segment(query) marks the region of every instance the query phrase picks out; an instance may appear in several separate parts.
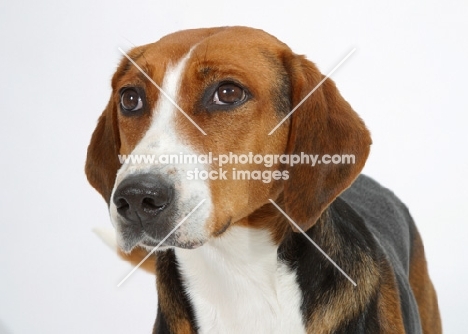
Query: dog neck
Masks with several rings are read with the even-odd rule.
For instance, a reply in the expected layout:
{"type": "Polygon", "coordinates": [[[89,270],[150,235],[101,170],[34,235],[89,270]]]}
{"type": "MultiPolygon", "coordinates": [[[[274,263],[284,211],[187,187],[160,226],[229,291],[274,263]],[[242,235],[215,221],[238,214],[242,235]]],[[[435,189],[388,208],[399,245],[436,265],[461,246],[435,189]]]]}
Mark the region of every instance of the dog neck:
{"type": "Polygon", "coordinates": [[[273,241],[271,234],[268,230],[255,229],[241,226],[231,226],[223,235],[194,250],[175,249],[175,253],[178,260],[184,286],[189,298],[192,302],[197,323],[202,333],[208,331],[227,333],[254,332],[260,328],[269,333],[282,333],[290,331],[297,333],[305,332],[300,310],[301,302],[301,295],[295,274],[286,264],[279,260],[277,255],[278,247],[273,241]]]}

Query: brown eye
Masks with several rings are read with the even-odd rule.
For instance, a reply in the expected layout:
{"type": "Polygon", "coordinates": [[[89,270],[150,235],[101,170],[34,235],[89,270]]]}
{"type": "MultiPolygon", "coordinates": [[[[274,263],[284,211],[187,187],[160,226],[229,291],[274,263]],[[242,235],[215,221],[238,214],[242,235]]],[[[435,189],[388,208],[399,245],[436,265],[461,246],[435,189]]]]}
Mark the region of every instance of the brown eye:
{"type": "Polygon", "coordinates": [[[121,92],[121,96],[120,103],[121,107],[124,112],[135,112],[141,110],[143,107],[143,102],[142,98],[140,94],[136,88],[127,88],[121,92]]]}
{"type": "Polygon", "coordinates": [[[246,98],[246,94],[245,90],[237,85],[230,83],[226,83],[221,85],[217,88],[213,97],[213,104],[224,105],[228,104],[230,105],[237,104],[244,101],[246,98]]]}

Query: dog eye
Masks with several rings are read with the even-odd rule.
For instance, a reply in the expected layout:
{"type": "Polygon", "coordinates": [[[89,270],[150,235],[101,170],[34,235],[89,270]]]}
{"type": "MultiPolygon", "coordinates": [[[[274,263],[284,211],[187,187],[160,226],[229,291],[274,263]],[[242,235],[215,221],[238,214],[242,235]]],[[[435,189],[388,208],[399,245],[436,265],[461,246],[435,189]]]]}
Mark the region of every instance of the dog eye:
{"type": "Polygon", "coordinates": [[[236,84],[230,83],[226,83],[220,85],[216,90],[214,94],[212,102],[218,105],[232,105],[237,104],[242,102],[246,99],[247,95],[244,89],[236,84]]]}
{"type": "Polygon", "coordinates": [[[126,88],[121,92],[120,97],[120,105],[123,111],[128,112],[135,112],[141,110],[143,107],[143,102],[142,98],[140,94],[136,88],[126,88]]]}

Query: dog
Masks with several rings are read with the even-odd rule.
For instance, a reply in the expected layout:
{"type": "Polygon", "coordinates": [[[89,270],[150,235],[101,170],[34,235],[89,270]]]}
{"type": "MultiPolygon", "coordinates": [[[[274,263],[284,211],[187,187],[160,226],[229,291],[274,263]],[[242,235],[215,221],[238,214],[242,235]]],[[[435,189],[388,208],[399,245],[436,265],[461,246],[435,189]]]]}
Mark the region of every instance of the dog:
{"type": "Polygon", "coordinates": [[[85,169],[88,180],[107,202],[120,249],[127,253],[141,248],[155,252],[158,304],[153,333],[442,333],[436,293],[429,277],[421,238],[407,208],[393,193],[370,178],[360,174],[370,151],[371,139],[365,124],[340,94],[332,80],[321,74],[315,65],[303,56],[293,53],[288,46],[264,31],[246,27],[221,27],[180,31],[166,36],[154,43],[133,48],[122,60],[112,79],[112,94],[92,136],[88,149],[85,169]],[[162,159],[156,163],[137,161],[122,163],[122,157],[152,156],[162,159]],[[292,163],[293,158],[322,157],[318,163],[292,163]],[[334,163],[329,160],[345,156],[352,157],[352,163],[334,163]],[[267,157],[274,158],[263,164],[254,162],[267,157]]]}

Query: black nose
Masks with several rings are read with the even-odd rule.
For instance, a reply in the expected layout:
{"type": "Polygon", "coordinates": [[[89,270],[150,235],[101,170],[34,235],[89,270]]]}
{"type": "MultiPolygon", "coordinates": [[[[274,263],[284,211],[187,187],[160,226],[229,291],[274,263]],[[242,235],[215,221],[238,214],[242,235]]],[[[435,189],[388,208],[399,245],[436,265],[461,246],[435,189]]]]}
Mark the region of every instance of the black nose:
{"type": "Polygon", "coordinates": [[[151,174],[140,174],[130,176],[126,178],[120,183],[115,192],[113,197],[113,201],[117,208],[118,213],[128,221],[145,223],[152,222],[164,209],[168,207],[172,199],[172,188],[158,176],[151,174]]]}

